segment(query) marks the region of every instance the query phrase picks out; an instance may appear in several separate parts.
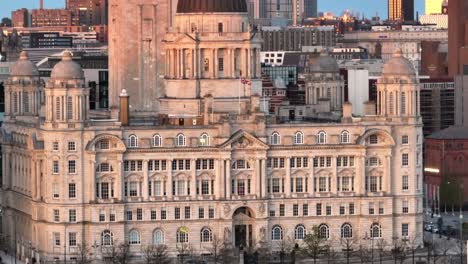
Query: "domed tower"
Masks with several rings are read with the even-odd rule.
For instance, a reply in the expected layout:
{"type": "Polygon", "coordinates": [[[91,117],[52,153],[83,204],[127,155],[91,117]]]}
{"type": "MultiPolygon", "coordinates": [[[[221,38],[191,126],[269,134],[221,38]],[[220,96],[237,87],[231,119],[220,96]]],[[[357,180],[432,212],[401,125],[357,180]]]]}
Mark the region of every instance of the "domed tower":
{"type": "Polygon", "coordinates": [[[172,30],[167,33],[164,41],[166,60],[166,98],[161,99],[161,109],[173,115],[182,115],[187,113],[187,109],[200,109],[198,105],[201,97],[210,96],[224,100],[223,107],[225,111],[231,108],[236,112],[239,104],[239,98],[244,99],[254,94],[261,94],[260,50],[262,41],[261,36],[250,28],[246,0],[179,0],[172,30]],[[252,85],[243,86],[240,81],[241,78],[248,79],[252,85]]]}
{"type": "Polygon", "coordinates": [[[45,122],[44,127],[51,129],[79,129],[84,127],[84,121],[88,119],[89,107],[89,89],[85,84],[84,73],[82,69],[77,63],[72,60],[71,52],[65,51],[62,56],[62,60],[56,64],[51,73],[51,77],[47,82],[45,88],[45,122]]]}
{"type": "Polygon", "coordinates": [[[341,111],[343,102],[343,96],[344,82],[343,78],[340,74],[340,70],[336,60],[325,51],[324,51],[318,56],[311,57],[308,61],[304,70],[303,77],[305,82],[306,102],[307,105],[317,105],[328,101],[330,106],[330,111],[341,111]]]}
{"type": "Polygon", "coordinates": [[[41,97],[42,84],[39,77],[39,72],[37,68],[28,58],[27,52],[22,51],[18,60],[11,69],[9,78],[5,83],[5,100],[6,104],[5,115],[5,122],[19,118],[25,118],[38,117],[41,105],[41,97]]]}
{"type": "Polygon", "coordinates": [[[377,96],[378,114],[383,116],[398,117],[415,117],[420,115],[419,105],[420,91],[419,81],[416,74],[414,67],[410,61],[403,57],[401,49],[397,49],[393,55],[393,57],[384,64],[381,77],[377,83],[377,96]]]}

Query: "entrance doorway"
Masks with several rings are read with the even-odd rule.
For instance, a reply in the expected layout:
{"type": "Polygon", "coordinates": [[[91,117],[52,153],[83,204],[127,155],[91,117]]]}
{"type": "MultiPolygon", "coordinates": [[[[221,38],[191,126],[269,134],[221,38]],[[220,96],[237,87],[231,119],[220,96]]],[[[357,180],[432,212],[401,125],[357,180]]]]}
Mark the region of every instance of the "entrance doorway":
{"type": "Polygon", "coordinates": [[[237,209],[234,213],[233,218],[235,247],[242,247],[244,248],[252,246],[253,232],[253,226],[255,219],[253,216],[253,213],[251,209],[246,207],[242,207],[237,209]]]}

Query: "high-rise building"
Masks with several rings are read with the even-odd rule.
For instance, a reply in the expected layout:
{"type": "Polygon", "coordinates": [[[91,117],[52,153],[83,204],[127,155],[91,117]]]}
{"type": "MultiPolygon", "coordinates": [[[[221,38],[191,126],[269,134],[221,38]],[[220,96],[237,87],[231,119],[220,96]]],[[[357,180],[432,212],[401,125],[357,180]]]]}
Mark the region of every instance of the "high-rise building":
{"type": "Polygon", "coordinates": [[[317,0],[303,0],[304,2],[304,18],[313,18],[317,17],[318,9],[317,0]]]}
{"type": "Polygon", "coordinates": [[[442,12],[442,4],[444,0],[425,0],[425,13],[426,15],[435,14],[441,14],[442,12]]]}
{"type": "Polygon", "coordinates": [[[46,27],[61,26],[65,27],[71,25],[72,18],[71,11],[64,9],[35,9],[31,11],[31,27],[46,27]]]}
{"type": "Polygon", "coordinates": [[[72,11],[72,21],[73,25],[78,26],[104,25],[107,24],[108,8],[108,0],[66,0],[66,9],[72,11]]]}
{"type": "Polygon", "coordinates": [[[398,20],[407,21],[413,21],[414,19],[414,0],[388,0],[388,19],[394,21],[398,20]]]}

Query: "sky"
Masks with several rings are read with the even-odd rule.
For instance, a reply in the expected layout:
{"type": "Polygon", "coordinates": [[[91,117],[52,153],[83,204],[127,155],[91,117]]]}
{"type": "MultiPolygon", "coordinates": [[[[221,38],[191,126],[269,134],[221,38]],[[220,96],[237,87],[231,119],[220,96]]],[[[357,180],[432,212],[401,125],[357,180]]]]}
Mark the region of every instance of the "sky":
{"type": "MultiPolygon", "coordinates": [[[[367,17],[374,16],[377,12],[381,18],[385,19],[387,16],[387,12],[386,8],[387,4],[387,0],[318,0],[319,8],[318,6],[319,11],[331,11],[336,15],[340,15],[342,11],[348,9],[357,12],[363,13],[367,17]]],[[[0,0],[0,17],[11,17],[11,11],[23,7],[25,7],[29,9],[38,8],[39,4],[39,0],[0,0]]],[[[57,8],[64,7],[64,0],[44,0],[44,4],[45,8],[57,8]]],[[[423,14],[424,4],[424,0],[415,0],[415,7],[416,11],[419,11],[419,14],[423,14]]]]}

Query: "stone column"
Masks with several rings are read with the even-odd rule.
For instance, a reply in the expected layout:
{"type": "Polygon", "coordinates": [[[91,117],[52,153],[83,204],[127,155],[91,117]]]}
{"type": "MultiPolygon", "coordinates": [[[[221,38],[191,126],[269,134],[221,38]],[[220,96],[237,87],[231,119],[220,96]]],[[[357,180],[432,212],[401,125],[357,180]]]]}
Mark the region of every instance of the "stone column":
{"type": "Polygon", "coordinates": [[[173,196],[172,187],[173,176],[172,165],[172,159],[168,159],[167,162],[167,172],[166,189],[166,197],[169,199],[167,200],[172,200],[173,196]]]}
{"type": "MultiPolygon", "coordinates": [[[[116,179],[116,191],[115,189],[116,198],[120,201],[122,201],[124,198],[124,184],[125,178],[124,165],[123,161],[119,161],[118,163],[120,168],[120,175],[117,176],[121,178],[120,179],[116,179]]],[[[123,160],[121,156],[119,160],[123,160]]]]}
{"type": "Polygon", "coordinates": [[[91,196],[89,200],[92,201],[93,201],[97,200],[96,193],[96,171],[95,166],[96,164],[94,156],[91,160],[90,158],[90,166],[91,184],[91,196]]]}
{"type": "Polygon", "coordinates": [[[315,195],[314,186],[315,172],[314,163],[314,156],[312,156],[311,158],[310,156],[310,161],[309,163],[310,167],[310,171],[309,192],[312,196],[315,195]]]}
{"type": "Polygon", "coordinates": [[[196,50],[194,49],[191,50],[191,56],[192,54],[191,59],[192,59],[191,64],[192,69],[191,73],[191,75],[192,73],[191,78],[195,78],[196,76],[196,53],[195,55],[196,50]]]}
{"type": "Polygon", "coordinates": [[[251,74],[252,64],[251,52],[250,48],[248,49],[247,50],[247,78],[251,78],[251,74]]]}
{"type": "Polygon", "coordinates": [[[335,192],[333,193],[338,194],[339,190],[338,189],[338,173],[337,160],[337,156],[332,156],[332,165],[334,177],[334,179],[332,179],[332,192],[335,192]]]}
{"type": "Polygon", "coordinates": [[[356,166],[354,181],[355,186],[354,187],[355,193],[356,195],[360,195],[365,193],[365,156],[358,155],[360,156],[355,156],[356,160],[355,162],[356,166]]]}
{"type": "MultiPolygon", "coordinates": [[[[142,190],[142,194],[143,198],[145,201],[149,200],[149,192],[148,188],[149,184],[149,175],[148,164],[149,160],[144,160],[143,163],[143,177],[142,190]]],[[[153,186],[152,186],[153,188],[155,187],[153,186]]]]}
{"type": "MultiPolygon", "coordinates": [[[[392,193],[392,181],[391,177],[392,173],[391,158],[390,154],[385,157],[385,166],[384,179],[384,183],[382,183],[383,187],[383,191],[387,192],[388,194],[392,193]]],[[[410,177],[410,175],[407,176],[410,177]]]]}
{"type": "Polygon", "coordinates": [[[226,171],[225,165],[225,161],[221,159],[218,159],[218,166],[220,166],[220,170],[219,175],[220,181],[219,181],[216,183],[218,187],[220,194],[219,198],[217,199],[224,199],[226,196],[226,180],[225,169],[226,171]]]}
{"type": "Polygon", "coordinates": [[[228,159],[224,161],[226,170],[226,190],[226,198],[227,200],[231,199],[231,172],[230,159],[228,159]]]}
{"type": "Polygon", "coordinates": [[[220,186],[222,176],[221,171],[222,173],[220,163],[218,159],[215,159],[214,161],[215,175],[214,186],[211,188],[214,188],[214,191],[215,199],[220,200],[222,197],[222,191],[221,184],[220,186]]]}
{"type": "Polygon", "coordinates": [[[263,175],[261,175],[260,161],[261,160],[257,159],[255,161],[255,174],[256,178],[255,182],[256,192],[257,198],[261,198],[262,196],[262,192],[261,188],[262,184],[262,179],[261,181],[263,175]]]}
{"type": "Polygon", "coordinates": [[[290,167],[291,161],[291,157],[287,157],[286,159],[285,166],[286,171],[285,186],[285,192],[286,198],[289,198],[291,195],[291,165],[290,167]]]}
{"type": "MultiPolygon", "coordinates": [[[[263,198],[267,198],[268,196],[267,192],[268,176],[266,170],[266,159],[262,159],[261,161],[260,159],[260,169],[262,181],[261,190],[261,194],[263,198]]],[[[271,186],[270,189],[271,191],[271,186]]]]}
{"type": "Polygon", "coordinates": [[[197,191],[196,193],[197,187],[197,176],[196,163],[196,159],[191,159],[191,187],[190,185],[191,192],[191,196],[193,200],[196,200],[197,198],[197,191]]]}
{"type": "Polygon", "coordinates": [[[215,54],[217,50],[218,49],[211,49],[211,78],[214,79],[216,75],[216,70],[217,72],[216,66],[217,64],[215,60],[215,54]]]}

